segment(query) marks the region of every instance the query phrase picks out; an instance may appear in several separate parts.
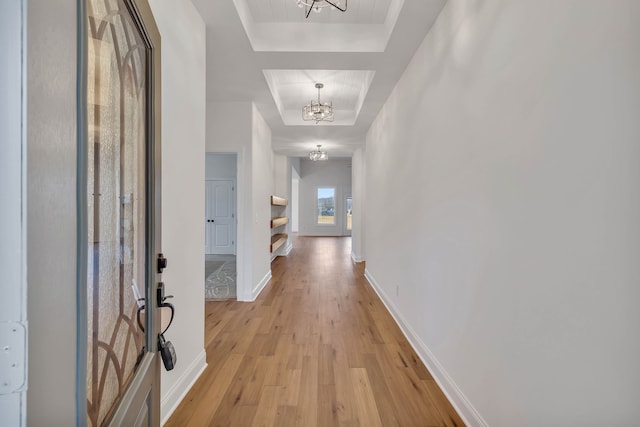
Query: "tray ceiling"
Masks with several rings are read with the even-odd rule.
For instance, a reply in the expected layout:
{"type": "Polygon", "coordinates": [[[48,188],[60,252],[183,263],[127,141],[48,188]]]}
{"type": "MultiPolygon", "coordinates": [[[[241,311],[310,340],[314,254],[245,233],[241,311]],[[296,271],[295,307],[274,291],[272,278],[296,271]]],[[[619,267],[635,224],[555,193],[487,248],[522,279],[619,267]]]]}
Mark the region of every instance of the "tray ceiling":
{"type": "Polygon", "coordinates": [[[271,128],[273,149],[278,153],[294,156],[304,156],[319,143],[327,149],[332,157],[349,156],[359,147],[364,146],[367,131],[411,59],[445,5],[446,0],[348,0],[348,10],[344,13],[327,9],[319,13],[311,13],[309,20],[304,19],[304,11],[296,6],[296,0],[191,0],[206,23],[207,33],[206,46],[207,102],[214,103],[252,102],[271,128]],[[317,98],[316,81],[326,84],[321,91],[321,101],[332,101],[335,109],[335,120],[331,123],[304,122],[301,118],[302,106],[317,98]]]}
{"type": "Polygon", "coordinates": [[[332,102],[335,113],[335,121],[322,125],[351,125],[355,123],[375,73],[369,70],[262,70],[284,124],[288,126],[302,125],[307,126],[316,126],[315,122],[302,120],[301,108],[312,100],[316,101],[318,92],[314,83],[323,83],[325,87],[320,90],[321,102],[332,102]]]}
{"type": "Polygon", "coordinates": [[[325,8],[319,13],[312,12],[307,20],[303,10],[297,6],[296,0],[233,0],[248,38],[254,51],[289,52],[384,52],[405,0],[349,0],[347,13],[325,8]]]}

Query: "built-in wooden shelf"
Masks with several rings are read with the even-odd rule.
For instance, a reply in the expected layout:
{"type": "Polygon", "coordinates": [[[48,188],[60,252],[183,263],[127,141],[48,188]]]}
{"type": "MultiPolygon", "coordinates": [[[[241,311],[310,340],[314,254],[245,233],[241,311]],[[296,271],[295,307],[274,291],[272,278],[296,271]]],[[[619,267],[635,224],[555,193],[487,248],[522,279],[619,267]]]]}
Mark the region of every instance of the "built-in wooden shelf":
{"type": "Polygon", "coordinates": [[[287,206],[288,201],[287,200],[287,199],[271,195],[273,196],[270,196],[271,201],[271,205],[278,206],[287,206]]]}
{"type": "Polygon", "coordinates": [[[282,226],[288,223],[288,217],[277,217],[271,219],[271,227],[272,229],[275,228],[282,226]]]}
{"type": "Polygon", "coordinates": [[[270,252],[272,253],[275,251],[287,241],[288,237],[289,236],[285,233],[278,233],[280,234],[275,234],[271,236],[270,252]]]}
{"type": "MultiPolygon", "coordinates": [[[[285,233],[278,233],[276,229],[285,225],[288,223],[288,217],[284,216],[288,200],[284,198],[272,195],[270,197],[270,202],[272,206],[270,226],[272,230],[272,233],[277,232],[271,235],[270,252],[275,253],[281,246],[287,242],[289,236],[285,233]]],[[[284,232],[284,229],[280,230],[284,232]]]]}

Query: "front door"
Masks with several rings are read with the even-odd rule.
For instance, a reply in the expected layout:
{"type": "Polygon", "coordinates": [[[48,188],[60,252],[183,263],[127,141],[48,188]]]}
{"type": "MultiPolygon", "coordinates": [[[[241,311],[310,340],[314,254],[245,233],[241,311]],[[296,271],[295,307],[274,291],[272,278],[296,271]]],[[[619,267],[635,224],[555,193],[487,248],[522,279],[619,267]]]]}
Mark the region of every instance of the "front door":
{"type": "Polygon", "coordinates": [[[235,254],[235,211],[234,182],[231,180],[206,180],[206,210],[205,214],[206,246],[206,254],[235,254]]]}
{"type": "Polygon", "coordinates": [[[80,298],[79,323],[79,346],[86,346],[86,353],[79,352],[79,389],[79,417],[89,426],[156,426],[160,424],[160,363],[158,355],[158,339],[159,321],[156,290],[161,280],[157,257],[160,252],[160,39],[147,0],[84,0],[80,11],[86,13],[80,36],[84,54],[83,67],[79,75],[82,131],[79,185],[84,186],[79,193],[80,219],[80,235],[79,292],[80,298]]]}

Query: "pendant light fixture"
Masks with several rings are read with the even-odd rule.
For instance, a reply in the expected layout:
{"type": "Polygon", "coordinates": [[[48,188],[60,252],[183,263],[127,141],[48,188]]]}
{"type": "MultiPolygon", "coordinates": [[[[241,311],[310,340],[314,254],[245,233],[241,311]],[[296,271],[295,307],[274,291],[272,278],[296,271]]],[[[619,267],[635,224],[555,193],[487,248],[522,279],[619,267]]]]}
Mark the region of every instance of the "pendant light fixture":
{"type": "Polygon", "coordinates": [[[329,7],[333,10],[338,10],[342,12],[346,12],[347,8],[347,0],[297,0],[297,5],[301,8],[305,8],[305,18],[308,18],[312,10],[317,13],[321,12],[323,8],[329,7]]]}
{"type": "Polygon", "coordinates": [[[320,101],[320,90],[325,86],[321,83],[316,83],[315,86],[318,90],[318,97],[317,102],[311,101],[309,105],[304,106],[302,112],[302,116],[303,120],[308,121],[315,121],[317,125],[321,121],[333,122],[334,118],[332,103],[324,103],[320,101]]]}
{"type": "Polygon", "coordinates": [[[317,145],[317,150],[311,151],[309,154],[309,159],[313,161],[321,161],[328,160],[328,156],[326,151],[321,151],[321,145],[317,145]]]}

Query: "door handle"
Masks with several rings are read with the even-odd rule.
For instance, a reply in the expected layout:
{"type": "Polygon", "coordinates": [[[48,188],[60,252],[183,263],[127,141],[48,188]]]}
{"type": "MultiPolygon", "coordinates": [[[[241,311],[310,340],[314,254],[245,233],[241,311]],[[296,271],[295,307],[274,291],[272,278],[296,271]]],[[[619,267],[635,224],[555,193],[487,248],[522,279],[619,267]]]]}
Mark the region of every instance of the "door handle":
{"type": "Polygon", "coordinates": [[[166,307],[170,309],[170,319],[167,325],[161,333],[164,334],[167,330],[171,324],[174,318],[175,310],[174,306],[170,303],[166,302],[166,300],[173,297],[173,295],[165,295],[164,288],[164,283],[159,281],[156,292],[157,292],[156,299],[157,297],[157,306],[160,308],[166,307]]]}

